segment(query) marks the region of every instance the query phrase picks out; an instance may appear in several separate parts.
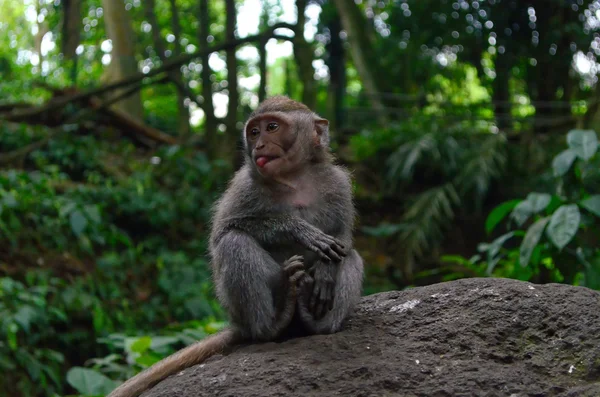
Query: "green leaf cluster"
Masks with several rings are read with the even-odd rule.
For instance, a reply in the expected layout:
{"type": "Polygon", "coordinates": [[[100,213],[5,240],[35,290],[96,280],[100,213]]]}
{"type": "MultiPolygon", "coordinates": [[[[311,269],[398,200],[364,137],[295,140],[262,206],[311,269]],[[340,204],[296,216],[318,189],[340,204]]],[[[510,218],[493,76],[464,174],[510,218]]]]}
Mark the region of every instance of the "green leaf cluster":
{"type": "MultiPolygon", "coordinates": [[[[209,326],[223,316],[213,296],[206,254],[206,235],[211,206],[221,186],[217,184],[231,171],[221,163],[208,161],[203,152],[172,146],[141,154],[128,140],[112,140],[91,135],[63,134],[26,157],[21,168],[0,169],[0,263],[4,277],[0,279],[0,368],[6,375],[0,381],[0,396],[65,394],[74,389],[84,395],[103,395],[120,381],[213,329],[209,326]],[[127,344],[97,343],[117,331],[152,338],[152,346],[144,350],[144,338],[130,350],[127,344]],[[177,336],[166,349],[160,335],[149,336],[170,323],[186,324],[187,330],[163,330],[177,336]],[[104,356],[105,364],[80,369],[82,358],[104,356]]],[[[48,132],[43,128],[15,128],[3,125],[0,134],[0,151],[11,150],[40,139],[48,132]]]]}
{"type": "MultiPolygon", "coordinates": [[[[512,200],[502,203],[491,211],[486,220],[486,230],[489,235],[504,221],[511,231],[495,239],[493,243],[480,245],[480,251],[487,253],[487,274],[530,279],[539,276],[540,272],[547,273],[552,281],[575,283],[598,289],[600,288],[600,249],[595,245],[588,244],[600,235],[600,195],[594,191],[600,180],[596,171],[600,166],[599,143],[596,133],[590,130],[572,130],[567,135],[568,148],[554,157],[551,168],[548,172],[555,177],[554,192],[532,192],[523,200],[512,200]],[[515,237],[523,237],[519,245],[506,244],[515,237]]],[[[482,258],[475,258],[470,265],[477,263],[482,258]]]]}

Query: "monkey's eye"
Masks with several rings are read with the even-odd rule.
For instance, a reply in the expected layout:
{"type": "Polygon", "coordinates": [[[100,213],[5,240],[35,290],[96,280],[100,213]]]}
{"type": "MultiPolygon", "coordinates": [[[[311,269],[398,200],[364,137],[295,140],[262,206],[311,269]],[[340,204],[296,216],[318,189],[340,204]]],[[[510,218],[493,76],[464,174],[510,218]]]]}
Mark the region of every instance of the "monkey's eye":
{"type": "Polygon", "coordinates": [[[268,124],[266,129],[268,132],[272,132],[277,130],[279,127],[278,123],[272,122],[268,124]]]}
{"type": "Polygon", "coordinates": [[[252,138],[256,138],[260,133],[260,131],[257,127],[253,128],[249,131],[249,136],[252,138]]]}

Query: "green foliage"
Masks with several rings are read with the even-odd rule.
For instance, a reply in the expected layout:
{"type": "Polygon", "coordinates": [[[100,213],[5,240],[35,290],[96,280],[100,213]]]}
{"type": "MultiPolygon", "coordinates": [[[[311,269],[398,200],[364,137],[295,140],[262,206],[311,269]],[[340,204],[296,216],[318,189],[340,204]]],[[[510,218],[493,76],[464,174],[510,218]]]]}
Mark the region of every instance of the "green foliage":
{"type": "Polygon", "coordinates": [[[55,278],[46,278],[41,274],[27,273],[27,284],[6,277],[0,278],[0,368],[4,374],[0,380],[0,384],[3,395],[14,395],[20,393],[24,395],[36,395],[44,391],[50,394],[61,390],[61,372],[65,358],[56,345],[57,341],[67,342],[67,338],[61,338],[62,329],[67,321],[67,315],[60,291],[65,284],[62,280],[55,278]],[[31,382],[26,379],[23,375],[29,378],[31,382]]]}
{"type": "Polygon", "coordinates": [[[104,338],[100,338],[100,342],[106,345],[112,353],[104,357],[91,359],[89,361],[90,368],[78,367],[71,368],[67,374],[67,382],[83,396],[105,395],[114,389],[121,382],[132,376],[185,346],[194,343],[210,334],[219,331],[226,325],[222,322],[216,322],[209,317],[201,321],[190,321],[175,327],[169,327],[164,331],[168,336],[147,335],[138,337],[128,337],[121,334],[111,334],[104,338]],[[115,381],[110,378],[116,378],[120,381],[115,381]]]}
{"type": "Polygon", "coordinates": [[[117,384],[104,375],[93,370],[79,367],[73,367],[68,373],[66,379],[68,383],[82,395],[87,396],[105,396],[117,386],[117,384]]]}
{"type": "MultiPolygon", "coordinates": [[[[491,125],[460,122],[449,127],[441,125],[436,115],[444,110],[431,107],[400,124],[382,130],[367,130],[351,138],[351,147],[357,160],[372,166],[374,172],[381,156],[386,158],[387,168],[382,177],[383,182],[380,188],[384,196],[407,195],[406,191],[416,184],[426,187],[416,193],[410,192],[406,200],[407,204],[395,230],[397,240],[406,264],[421,259],[440,246],[444,239],[445,233],[454,221],[456,209],[463,207],[476,210],[480,208],[494,180],[498,180],[503,174],[506,162],[506,141],[503,135],[490,133],[491,125]]],[[[497,213],[489,222],[493,225],[502,219],[497,213]]],[[[402,270],[410,273],[410,265],[402,270]]]]}
{"type": "MultiPolygon", "coordinates": [[[[590,241],[596,241],[600,233],[600,194],[590,194],[589,187],[597,186],[600,179],[597,173],[589,171],[600,168],[599,143],[595,132],[587,130],[571,130],[567,136],[568,148],[556,156],[552,162],[552,168],[547,171],[556,177],[554,193],[530,193],[525,200],[519,201],[511,200],[496,207],[489,215],[486,222],[486,230],[491,233],[503,219],[508,218],[509,228],[514,221],[515,230],[499,237],[490,244],[480,244],[480,251],[487,253],[486,259],[478,257],[466,262],[472,267],[480,263],[487,263],[486,275],[497,275],[534,280],[544,276],[543,280],[581,284],[591,288],[600,289],[600,249],[590,241]],[[520,246],[506,244],[511,238],[523,236],[520,246]]],[[[455,263],[459,262],[464,265],[465,261],[454,257],[446,259],[455,263]]]]}
{"type": "MultiPolygon", "coordinates": [[[[159,359],[164,350],[142,354],[135,368],[123,363],[119,372],[95,375],[89,370],[71,371],[65,379],[67,369],[84,358],[117,350],[113,344],[98,348],[95,341],[118,330],[133,334],[155,330],[172,322],[219,317],[221,313],[213,297],[207,264],[205,234],[211,206],[217,191],[217,183],[230,171],[222,164],[208,162],[203,153],[174,146],[142,154],[125,141],[121,144],[87,135],[80,136],[63,134],[28,156],[23,169],[0,169],[0,264],[10,276],[0,280],[0,328],[4,342],[0,344],[0,364],[12,374],[3,378],[0,395],[37,395],[67,392],[64,379],[82,395],[101,395],[116,385],[105,376],[123,378],[159,359]],[[79,347],[76,351],[68,349],[74,344],[79,347]]],[[[18,129],[0,134],[0,148],[22,147],[44,135],[45,129],[18,129]]],[[[114,360],[126,362],[127,356],[116,355],[114,360]]],[[[139,341],[132,352],[145,350],[139,341]]],[[[181,336],[172,344],[191,341],[181,336]]]]}

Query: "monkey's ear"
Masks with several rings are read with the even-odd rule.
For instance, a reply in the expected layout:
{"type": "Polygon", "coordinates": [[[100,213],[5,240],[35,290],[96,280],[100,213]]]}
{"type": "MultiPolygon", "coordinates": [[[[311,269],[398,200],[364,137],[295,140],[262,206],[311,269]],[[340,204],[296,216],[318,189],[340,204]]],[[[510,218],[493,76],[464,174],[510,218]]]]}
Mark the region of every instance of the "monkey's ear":
{"type": "Polygon", "coordinates": [[[329,145],[329,120],[315,116],[315,130],[317,135],[316,139],[318,139],[317,143],[321,146],[325,147],[329,145]]]}

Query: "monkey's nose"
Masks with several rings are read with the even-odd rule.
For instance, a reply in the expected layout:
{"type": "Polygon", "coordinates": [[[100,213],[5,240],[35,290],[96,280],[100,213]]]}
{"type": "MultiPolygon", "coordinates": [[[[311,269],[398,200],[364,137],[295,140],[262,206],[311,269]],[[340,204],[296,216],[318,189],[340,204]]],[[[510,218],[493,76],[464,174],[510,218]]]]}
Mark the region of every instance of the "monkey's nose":
{"type": "Polygon", "coordinates": [[[256,147],[257,150],[263,149],[265,146],[265,144],[263,143],[258,143],[256,147]]]}

